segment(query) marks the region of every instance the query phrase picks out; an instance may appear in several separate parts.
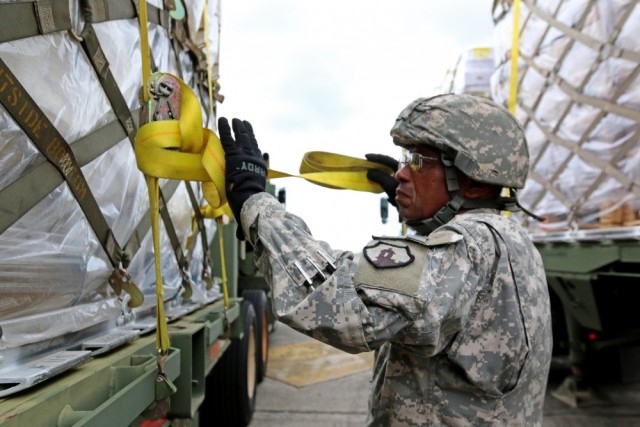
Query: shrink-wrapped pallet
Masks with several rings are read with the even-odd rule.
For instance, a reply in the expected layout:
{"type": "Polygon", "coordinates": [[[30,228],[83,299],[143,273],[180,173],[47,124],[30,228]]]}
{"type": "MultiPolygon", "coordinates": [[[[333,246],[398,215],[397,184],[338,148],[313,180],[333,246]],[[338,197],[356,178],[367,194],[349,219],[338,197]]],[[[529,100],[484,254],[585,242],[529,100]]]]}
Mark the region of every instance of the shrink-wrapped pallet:
{"type": "Polygon", "coordinates": [[[489,47],[476,47],[465,50],[460,57],[454,73],[452,93],[465,93],[478,95],[488,97],[490,94],[490,79],[495,67],[493,55],[493,49],[489,47]]]}
{"type": "MultiPolygon", "coordinates": [[[[531,231],[540,232],[639,225],[637,211],[640,207],[640,47],[640,10],[637,0],[523,0],[520,4],[519,27],[517,93],[516,117],[524,126],[529,146],[531,159],[530,173],[525,187],[519,195],[521,204],[546,218],[544,223],[530,222],[531,231]]],[[[492,98],[507,107],[511,86],[510,78],[513,37],[514,13],[513,1],[496,1],[494,5],[496,70],[491,78],[492,98]]]]}
{"type": "MultiPolygon", "coordinates": [[[[24,90],[73,150],[82,139],[115,124],[123,136],[103,152],[82,164],[81,171],[115,240],[123,247],[139,232],[139,248],[128,262],[128,272],[144,295],[143,305],[133,308],[128,305],[123,292],[119,297],[107,281],[115,269],[69,186],[55,170],[51,175],[33,174],[33,177],[53,176],[55,182],[51,191],[14,219],[7,214],[33,199],[28,190],[45,187],[51,183],[37,177],[32,187],[22,185],[34,170],[46,169],[48,162],[5,107],[0,106],[0,202],[6,209],[2,210],[0,242],[0,384],[4,373],[20,370],[15,365],[56,351],[80,347],[87,338],[125,328],[144,333],[133,324],[150,316],[152,329],[156,302],[154,258],[149,227],[139,228],[149,214],[148,195],[144,177],[137,167],[131,139],[119,126],[117,114],[98,77],[101,72],[95,64],[106,64],[117,85],[121,98],[137,121],[140,105],[138,97],[142,82],[139,23],[135,16],[125,18],[113,16],[133,8],[133,3],[111,1],[110,19],[100,7],[101,1],[84,0],[67,4],[71,29],[46,31],[45,24],[59,26],[67,12],[62,8],[46,9],[49,3],[35,2],[40,11],[40,34],[12,39],[9,26],[0,33],[0,58],[5,64],[0,75],[0,91],[6,87],[21,94],[5,71],[9,69],[24,90]],[[91,24],[101,48],[100,62],[83,51],[83,31],[89,25],[85,18],[89,8],[93,16],[91,24]],[[42,18],[45,10],[52,14],[48,22],[42,18]],[[26,190],[9,192],[13,185],[26,190]]],[[[204,253],[215,231],[214,222],[206,219],[208,241],[193,243],[199,236],[193,226],[194,210],[184,182],[161,180],[161,186],[167,193],[168,211],[183,251],[190,259],[188,275],[193,283],[193,296],[184,299],[183,278],[165,227],[161,221],[161,255],[165,305],[179,314],[182,308],[202,305],[221,296],[218,287],[206,289],[202,278],[204,253]]],[[[149,24],[150,51],[157,70],[179,75],[199,93],[197,83],[202,83],[202,59],[207,47],[212,62],[217,61],[219,22],[217,1],[188,1],[182,35],[197,52],[191,52],[170,33],[177,28],[160,1],[148,3],[166,21],[149,24]],[[206,44],[202,30],[205,5],[209,19],[206,44]]],[[[0,13],[24,16],[19,3],[0,0],[0,13]]],[[[198,184],[190,183],[200,203],[204,203],[198,184]]],[[[202,99],[204,115],[208,113],[206,100],[202,99]]],[[[11,387],[5,386],[1,393],[6,393],[11,387]]],[[[13,99],[5,92],[5,101],[13,99]]]]}
{"type": "Polygon", "coordinates": [[[493,48],[489,47],[481,47],[479,46],[466,49],[461,54],[452,68],[447,70],[442,83],[436,87],[436,91],[442,93],[462,93],[475,95],[490,98],[491,86],[490,80],[495,68],[495,64],[493,48]]]}

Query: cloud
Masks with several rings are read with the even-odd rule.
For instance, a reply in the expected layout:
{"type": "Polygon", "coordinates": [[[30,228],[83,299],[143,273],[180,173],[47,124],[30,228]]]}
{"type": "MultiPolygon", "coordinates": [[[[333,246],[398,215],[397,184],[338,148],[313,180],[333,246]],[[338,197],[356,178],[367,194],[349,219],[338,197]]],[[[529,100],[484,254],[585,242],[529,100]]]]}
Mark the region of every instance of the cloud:
{"type": "Polygon", "coordinates": [[[317,126],[329,128],[341,126],[351,113],[341,79],[334,66],[327,65],[339,61],[331,51],[306,50],[298,53],[293,52],[287,68],[275,83],[273,89],[280,105],[277,110],[272,111],[273,126],[285,132],[308,129],[309,124],[313,122],[317,126]]]}
{"type": "MultiPolygon", "coordinates": [[[[320,150],[361,157],[366,153],[374,152],[397,156],[400,150],[392,144],[389,131],[398,113],[415,98],[433,95],[464,49],[491,44],[492,37],[491,3],[474,0],[394,0],[326,0],[320,3],[295,0],[246,0],[240,1],[222,0],[221,22],[220,81],[226,100],[218,109],[220,115],[249,119],[254,126],[261,147],[270,153],[272,167],[288,172],[296,172],[304,152],[320,150]]],[[[306,182],[288,179],[274,182],[277,186],[287,186],[290,208],[306,220],[314,234],[342,249],[360,249],[379,225],[379,195],[325,189],[306,182]]]]}

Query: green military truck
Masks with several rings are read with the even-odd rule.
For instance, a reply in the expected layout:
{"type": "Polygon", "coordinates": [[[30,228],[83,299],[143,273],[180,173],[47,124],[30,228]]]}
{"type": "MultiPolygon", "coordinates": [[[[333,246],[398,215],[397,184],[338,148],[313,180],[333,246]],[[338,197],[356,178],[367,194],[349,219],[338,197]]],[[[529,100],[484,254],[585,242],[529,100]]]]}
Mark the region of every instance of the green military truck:
{"type": "Polygon", "coordinates": [[[637,360],[640,337],[640,318],[636,314],[640,293],[640,104],[640,52],[637,41],[640,24],[640,8],[637,0],[607,2],[532,0],[513,1],[497,0],[493,3],[496,43],[493,49],[496,68],[491,77],[490,97],[506,106],[510,106],[525,129],[530,148],[531,166],[527,185],[520,194],[521,204],[547,219],[543,223],[525,222],[543,258],[551,291],[554,331],[554,355],[568,358],[572,373],[556,392],[556,396],[573,406],[578,405],[581,388],[592,388],[603,381],[638,381],[637,360]],[[518,63],[516,79],[512,65],[518,63]]]}
{"type": "MultiPolygon", "coordinates": [[[[151,209],[145,179],[138,167],[133,144],[140,125],[144,35],[147,39],[150,68],[178,76],[196,95],[201,106],[202,126],[215,127],[216,103],[223,101],[218,82],[219,0],[149,2],[145,5],[127,0],[0,1],[0,259],[0,424],[10,426],[246,426],[251,418],[257,385],[266,373],[269,331],[274,323],[266,283],[254,270],[250,249],[235,239],[235,223],[224,214],[207,212],[202,181],[160,178],[158,251],[153,248],[151,209]],[[168,334],[169,350],[159,352],[163,330],[168,334]],[[155,272],[155,257],[159,259],[160,275],[155,272]],[[157,277],[162,277],[162,286],[157,288],[157,277]]],[[[159,86],[155,105],[173,114],[159,86]]]]}

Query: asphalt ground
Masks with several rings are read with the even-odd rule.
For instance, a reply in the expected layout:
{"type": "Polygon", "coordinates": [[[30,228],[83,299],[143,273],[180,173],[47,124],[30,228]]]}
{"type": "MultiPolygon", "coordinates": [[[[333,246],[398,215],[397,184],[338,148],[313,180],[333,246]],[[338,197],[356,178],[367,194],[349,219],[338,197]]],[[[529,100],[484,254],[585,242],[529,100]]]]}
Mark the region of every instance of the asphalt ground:
{"type": "MultiPolygon", "coordinates": [[[[267,376],[258,386],[255,411],[250,427],[363,427],[366,416],[372,360],[372,354],[352,355],[334,349],[309,338],[278,322],[270,337],[270,346],[267,376]]],[[[556,367],[552,369],[545,404],[544,427],[640,427],[640,382],[620,383],[601,385],[591,392],[583,391],[579,393],[577,407],[572,407],[552,396],[563,383],[568,371],[556,367]]]]}

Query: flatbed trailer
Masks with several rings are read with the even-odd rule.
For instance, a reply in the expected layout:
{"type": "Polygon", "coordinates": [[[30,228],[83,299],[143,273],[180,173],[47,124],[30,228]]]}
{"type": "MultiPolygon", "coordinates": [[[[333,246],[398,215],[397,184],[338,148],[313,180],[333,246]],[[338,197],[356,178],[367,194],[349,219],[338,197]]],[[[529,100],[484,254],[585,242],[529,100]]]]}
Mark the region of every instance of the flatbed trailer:
{"type": "MultiPolygon", "coordinates": [[[[34,389],[0,401],[1,424],[9,426],[118,426],[141,425],[145,412],[156,403],[156,390],[157,368],[155,354],[155,335],[148,334],[115,351],[92,359],[72,370],[34,389]]],[[[241,301],[235,300],[226,312],[227,320],[236,326],[227,340],[223,338],[223,308],[220,302],[197,311],[171,324],[170,334],[173,345],[165,366],[167,377],[176,387],[176,392],[170,396],[169,418],[197,419],[197,412],[205,400],[206,379],[209,374],[231,343],[230,337],[242,337],[242,326],[239,320],[241,301]]]]}

